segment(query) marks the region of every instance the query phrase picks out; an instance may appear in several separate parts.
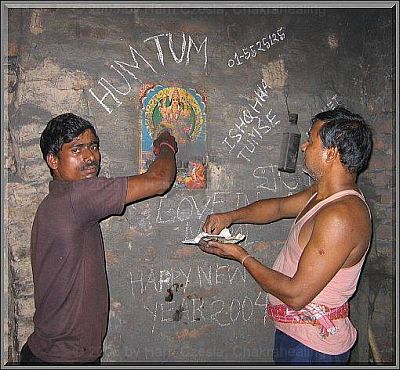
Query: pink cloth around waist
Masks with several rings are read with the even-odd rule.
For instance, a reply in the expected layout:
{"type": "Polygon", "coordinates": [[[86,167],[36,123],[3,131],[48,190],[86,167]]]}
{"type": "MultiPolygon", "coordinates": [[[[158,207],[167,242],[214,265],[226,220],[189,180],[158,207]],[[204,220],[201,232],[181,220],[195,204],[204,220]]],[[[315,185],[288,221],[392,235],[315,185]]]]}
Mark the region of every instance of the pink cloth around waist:
{"type": "Polygon", "coordinates": [[[267,304],[266,314],[274,321],[277,321],[282,323],[303,324],[310,324],[314,326],[318,326],[320,329],[320,335],[324,337],[335,334],[337,330],[333,322],[335,320],[348,317],[349,313],[349,306],[347,301],[342,306],[333,308],[322,305],[318,305],[314,303],[310,303],[300,310],[294,310],[285,304],[275,305],[267,304]]]}

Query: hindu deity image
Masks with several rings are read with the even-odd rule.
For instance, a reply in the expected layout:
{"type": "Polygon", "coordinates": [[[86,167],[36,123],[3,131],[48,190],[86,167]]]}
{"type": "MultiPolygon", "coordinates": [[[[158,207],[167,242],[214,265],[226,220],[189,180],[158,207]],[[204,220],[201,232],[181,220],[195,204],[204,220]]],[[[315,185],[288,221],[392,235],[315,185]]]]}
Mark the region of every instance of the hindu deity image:
{"type": "Polygon", "coordinates": [[[206,174],[206,129],[205,100],[193,89],[186,89],[174,86],[168,87],[157,85],[145,91],[142,97],[141,137],[141,171],[144,172],[153,159],[152,142],[162,130],[169,130],[175,137],[178,144],[177,163],[177,176],[174,187],[178,188],[195,189],[205,188],[207,179],[206,174]]]}
{"type": "Polygon", "coordinates": [[[171,93],[169,99],[169,105],[167,106],[168,99],[165,98],[160,102],[159,111],[162,118],[159,124],[161,130],[165,128],[171,130],[171,132],[175,137],[178,144],[184,144],[191,140],[190,132],[191,132],[194,119],[194,113],[190,105],[186,104],[185,99],[181,97],[176,87],[171,93]]]}

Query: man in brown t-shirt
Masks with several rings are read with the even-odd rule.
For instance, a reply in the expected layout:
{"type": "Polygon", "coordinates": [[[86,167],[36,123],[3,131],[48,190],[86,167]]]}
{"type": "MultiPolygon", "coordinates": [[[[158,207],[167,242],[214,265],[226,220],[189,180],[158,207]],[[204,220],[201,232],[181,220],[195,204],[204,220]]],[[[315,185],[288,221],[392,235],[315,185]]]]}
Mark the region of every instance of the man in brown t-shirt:
{"type": "Polygon", "coordinates": [[[174,137],[164,130],[153,143],[156,158],[146,173],[127,177],[110,178],[98,177],[100,162],[99,139],[91,123],[71,113],[65,113],[50,120],[41,136],[40,144],[43,155],[50,169],[53,179],[49,185],[49,193],[39,206],[33,223],[31,239],[31,258],[34,286],[35,311],[34,318],[34,331],[29,337],[22,349],[20,363],[25,365],[56,364],[99,364],[102,353],[102,345],[107,329],[109,300],[103,242],[99,222],[104,218],[122,213],[126,204],[157,195],[161,195],[170,189],[176,174],[175,155],[177,151],[177,145],[174,137]]]}

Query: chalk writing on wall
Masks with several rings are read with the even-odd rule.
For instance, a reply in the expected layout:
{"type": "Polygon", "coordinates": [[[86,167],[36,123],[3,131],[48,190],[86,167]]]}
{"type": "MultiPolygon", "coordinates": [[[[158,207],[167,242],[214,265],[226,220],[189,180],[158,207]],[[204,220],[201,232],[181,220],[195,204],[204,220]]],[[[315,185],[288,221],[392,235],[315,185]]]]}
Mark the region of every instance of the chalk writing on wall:
{"type": "Polygon", "coordinates": [[[340,98],[339,98],[336,93],[330,100],[321,110],[321,112],[328,110],[334,109],[337,106],[341,104],[340,102],[340,98]]]}
{"type": "MultiPolygon", "coordinates": [[[[217,212],[221,212],[242,206],[251,204],[247,194],[241,193],[232,194],[232,193],[219,192],[209,195],[205,198],[189,195],[178,199],[165,196],[160,198],[155,219],[155,224],[165,224],[170,226],[174,225],[174,230],[176,230],[176,235],[181,235],[178,241],[191,238],[201,232],[202,224],[208,214],[217,212]]],[[[239,232],[246,235],[248,234],[246,229],[239,232]]],[[[151,224],[154,222],[153,216],[149,216],[151,224]]],[[[253,201],[258,200],[259,194],[257,194],[253,201]]]]}
{"type": "MultiPolygon", "coordinates": [[[[157,209],[156,223],[170,223],[178,221],[185,221],[191,219],[202,219],[206,217],[208,213],[221,212],[224,208],[229,209],[242,207],[247,205],[262,198],[260,190],[252,196],[246,193],[240,192],[217,192],[208,194],[200,198],[195,197],[191,195],[185,196],[180,199],[167,197],[168,195],[159,198],[159,203],[157,209]]],[[[267,190],[275,193],[282,190],[288,192],[299,189],[303,186],[309,186],[310,178],[304,174],[288,174],[278,171],[277,166],[272,164],[267,164],[264,166],[258,166],[253,171],[253,176],[256,180],[254,186],[258,189],[267,190]]]]}
{"type": "MultiPolygon", "coordinates": [[[[293,174],[279,172],[276,165],[266,163],[249,170],[253,175],[252,185],[255,190],[246,192],[232,192],[228,191],[218,192],[210,192],[202,194],[188,193],[167,194],[144,203],[129,206],[126,211],[126,221],[132,230],[140,229],[146,232],[164,226],[174,231],[169,242],[175,245],[180,244],[182,240],[192,238],[202,231],[203,222],[209,214],[228,211],[246,206],[261,199],[265,199],[279,192],[281,196],[290,195],[294,192],[298,192],[311,185],[311,178],[300,170],[293,174]],[[140,224],[135,216],[137,212],[141,215],[140,224]]],[[[243,246],[250,246],[256,242],[251,226],[246,224],[232,225],[232,232],[246,235],[243,246]]],[[[131,252],[134,248],[135,242],[129,241],[127,247],[131,252]]]]}
{"type": "Polygon", "coordinates": [[[156,328],[156,323],[163,325],[181,320],[190,325],[196,323],[202,324],[207,323],[214,322],[220,327],[232,325],[252,319],[259,321],[260,323],[264,321],[263,316],[267,302],[264,292],[259,292],[257,297],[250,297],[246,295],[242,298],[226,298],[222,299],[184,298],[177,304],[173,302],[155,302],[153,308],[144,303],[143,307],[150,315],[153,321],[151,331],[153,334],[156,328]]]}
{"type": "MultiPolygon", "coordinates": [[[[138,77],[138,73],[143,74],[145,68],[149,68],[155,74],[159,73],[149,59],[145,58],[137,49],[129,45],[130,52],[132,60],[128,63],[122,61],[114,60],[115,65],[111,64],[110,69],[114,70],[117,74],[118,79],[122,78],[123,82],[124,88],[112,83],[108,79],[101,77],[97,82],[102,89],[95,92],[92,87],[88,90],[98,104],[110,114],[123,103],[117,98],[120,96],[126,96],[132,91],[131,83],[136,82],[143,85],[143,81],[138,77]]],[[[185,58],[185,64],[189,66],[191,54],[195,53],[199,54],[203,53],[204,62],[203,65],[204,71],[207,75],[207,36],[199,45],[194,42],[193,38],[189,35],[182,33],[182,41],[181,45],[180,56],[175,52],[173,34],[169,33],[163,33],[147,38],[142,42],[154,42],[156,50],[156,55],[159,65],[165,66],[164,56],[164,52],[159,38],[167,38],[168,42],[169,50],[175,63],[180,64],[185,58]]]]}
{"type": "Polygon", "coordinates": [[[254,103],[249,103],[249,108],[245,108],[239,118],[239,123],[235,123],[235,128],[231,128],[228,132],[228,136],[224,138],[223,143],[229,147],[229,153],[233,153],[238,158],[242,158],[251,163],[251,157],[255,152],[256,147],[259,145],[265,135],[269,133],[273,128],[279,125],[280,121],[270,108],[266,115],[261,114],[261,110],[269,96],[268,89],[272,88],[262,79],[261,84],[256,86],[254,103]]]}
{"type": "MultiPolygon", "coordinates": [[[[182,33],[181,55],[178,59],[174,50],[173,35],[170,33],[164,33],[166,34],[161,34],[150,37],[143,41],[146,42],[152,40],[154,41],[157,49],[157,56],[160,64],[164,66],[164,54],[161,45],[160,41],[160,37],[168,37],[168,41],[169,49],[173,58],[176,63],[180,64],[183,60],[185,56],[186,46],[187,45],[185,33],[182,33]]],[[[204,46],[204,69],[206,72],[207,60],[207,36],[198,48],[189,34],[188,39],[189,46],[188,44],[186,55],[186,65],[188,65],[190,61],[190,53],[193,46],[198,54],[200,53],[203,46],[204,46]]]]}
{"type": "Polygon", "coordinates": [[[235,52],[234,57],[228,60],[227,65],[231,68],[243,64],[245,60],[249,60],[251,56],[252,58],[256,57],[258,52],[265,52],[269,50],[272,46],[281,41],[285,39],[286,35],[283,31],[283,27],[278,28],[275,32],[257,41],[253,44],[247,47],[243,47],[239,53],[235,52]],[[239,54],[242,52],[244,54],[239,54]]]}
{"type": "Polygon", "coordinates": [[[203,220],[209,213],[221,212],[245,206],[266,196],[262,191],[270,191],[274,193],[284,191],[288,194],[295,190],[300,190],[302,187],[310,185],[310,178],[305,174],[288,174],[278,171],[277,166],[272,164],[264,164],[253,169],[253,176],[256,180],[254,186],[255,188],[260,190],[251,195],[243,192],[219,192],[209,193],[200,197],[189,195],[179,198],[166,195],[159,198],[159,202],[157,208],[157,214],[155,218],[155,223],[161,224],[179,222],[184,222],[190,220],[203,220]]]}
{"type": "Polygon", "coordinates": [[[213,322],[220,327],[231,325],[252,319],[262,322],[267,302],[267,293],[261,290],[255,296],[249,292],[242,297],[216,297],[213,293],[212,298],[200,296],[209,289],[224,285],[245,286],[248,278],[246,270],[242,266],[217,264],[212,266],[191,266],[186,269],[182,268],[173,268],[166,270],[156,271],[152,268],[148,271],[129,271],[129,279],[132,296],[137,298],[144,295],[156,294],[155,304],[143,303],[143,309],[149,314],[152,321],[151,334],[155,331],[157,324],[158,326],[182,320],[186,324],[193,325],[197,323],[201,324],[213,322]],[[198,287],[198,289],[190,292],[186,291],[188,287],[198,287]],[[157,300],[158,296],[163,301],[157,300]]]}
{"type": "MultiPolygon", "coordinates": [[[[193,219],[203,219],[210,213],[220,212],[228,209],[241,207],[250,204],[250,200],[247,194],[244,193],[216,192],[200,198],[190,195],[178,199],[175,197],[169,197],[166,195],[160,198],[157,210],[156,222],[161,224],[166,223],[182,222],[193,219]]],[[[261,193],[256,193],[254,201],[258,200],[259,194],[261,193]]]]}
{"type": "Polygon", "coordinates": [[[289,174],[279,171],[277,165],[269,164],[265,166],[260,166],[254,169],[253,176],[256,180],[256,184],[257,189],[265,189],[271,191],[276,192],[280,189],[289,190],[288,195],[292,194],[292,190],[301,191],[303,186],[307,186],[311,185],[310,181],[311,181],[310,177],[304,174],[303,175],[297,174],[289,174]]]}
{"type": "Polygon", "coordinates": [[[130,279],[132,287],[132,295],[135,295],[135,292],[141,295],[151,292],[159,293],[165,291],[176,283],[180,284],[184,281],[182,288],[184,294],[188,286],[196,284],[200,287],[227,284],[240,284],[245,285],[248,276],[245,270],[242,266],[233,265],[221,265],[217,263],[215,266],[189,266],[186,270],[182,268],[173,268],[157,271],[151,268],[147,271],[140,271],[130,272],[130,279]]]}

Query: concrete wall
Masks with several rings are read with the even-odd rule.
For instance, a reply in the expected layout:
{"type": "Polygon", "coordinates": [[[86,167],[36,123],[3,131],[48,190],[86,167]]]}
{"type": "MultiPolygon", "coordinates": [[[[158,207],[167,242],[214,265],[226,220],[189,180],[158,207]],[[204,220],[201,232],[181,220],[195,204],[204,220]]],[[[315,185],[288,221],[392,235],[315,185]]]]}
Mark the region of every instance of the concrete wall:
{"type": "MultiPolygon", "coordinates": [[[[129,206],[123,216],[110,218],[102,223],[111,296],[109,330],[104,346],[106,362],[148,361],[272,361],[273,325],[263,319],[266,295],[238,264],[207,255],[193,247],[183,245],[181,241],[198,233],[207,213],[236,208],[260,198],[287,195],[309,185],[309,179],[301,171],[301,157],[294,175],[277,171],[281,133],[287,120],[287,110],[299,113],[299,126],[303,135],[308,129],[310,118],[318,112],[343,104],[365,117],[374,129],[375,144],[370,166],[358,181],[371,206],[374,222],[373,241],[358,293],[353,300],[352,315],[361,335],[351,360],[368,362],[371,357],[366,339],[368,326],[375,333],[384,362],[394,362],[394,340],[395,216],[394,141],[395,135],[393,40],[394,26],[391,9],[170,9],[66,9],[56,8],[22,9],[8,9],[8,64],[5,87],[6,105],[4,129],[6,178],[5,191],[4,274],[6,311],[4,361],[18,361],[19,350],[32,330],[33,292],[29,249],[31,224],[37,207],[47,192],[50,174],[40,154],[39,137],[49,119],[61,113],[72,112],[89,120],[96,126],[101,142],[103,176],[120,176],[138,173],[139,165],[141,94],[150,85],[178,86],[197,89],[206,99],[208,166],[207,190],[174,190],[166,195],[129,206]],[[267,45],[268,37],[280,29],[286,36],[267,45]],[[261,48],[247,58],[234,58],[250,51],[261,48]],[[168,301],[168,289],[174,293],[173,301],[168,301]]],[[[291,222],[282,221],[271,225],[233,227],[232,231],[246,233],[245,247],[267,265],[271,266],[289,231],[291,222]]]]}

